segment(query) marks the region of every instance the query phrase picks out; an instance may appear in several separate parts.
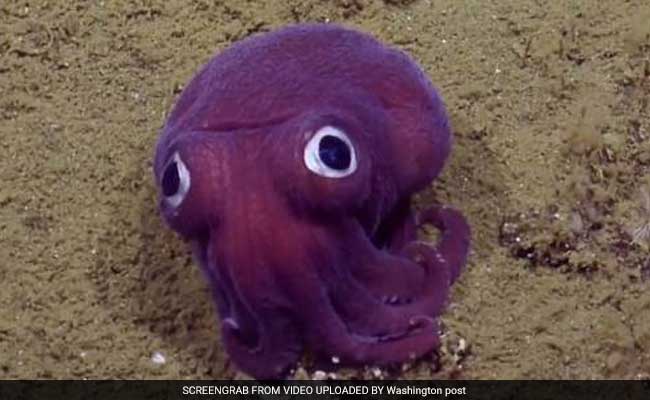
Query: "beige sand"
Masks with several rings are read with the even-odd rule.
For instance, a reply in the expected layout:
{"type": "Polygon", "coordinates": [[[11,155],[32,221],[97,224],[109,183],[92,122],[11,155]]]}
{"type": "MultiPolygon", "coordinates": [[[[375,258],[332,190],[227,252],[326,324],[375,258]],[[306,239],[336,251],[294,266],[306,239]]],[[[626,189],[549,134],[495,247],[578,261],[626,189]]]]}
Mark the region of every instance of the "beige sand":
{"type": "MultiPolygon", "coordinates": [[[[434,186],[436,197],[465,211],[476,233],[469,268],[456,288],[449,311],[443,317],[446,333],[439,363],[424,362],[407,371],[402,378],[630,378],[650,376],[650,261],[648,237],[631,233],[650,221],[648,170],[650,166],[650,6],[646,0],[573,0],[568,2],[455,0],[383,1],[376,0],[286,1],[193,0],[75,1],[3,1],[0,12],[0,378],[225,378],[239,376],[227,366],[207,288],[185,245],[162,225],[157,212],[151,169],[152,152],[157,133],[180,88],[214,52],[247,35],[298,21],[333,21],[362,29],[413,54],[440,88],[448,106],[456,132],[456,147],[444,175],[434,186]],[[164,364],[151,362],[155,351],[165,356],[164,364]]],[[[370,372],[347,371],[340,376],[364,375],[370,372]]],[[[431,201],[432,192],[421,195],[420,203],[431,201]]]]}

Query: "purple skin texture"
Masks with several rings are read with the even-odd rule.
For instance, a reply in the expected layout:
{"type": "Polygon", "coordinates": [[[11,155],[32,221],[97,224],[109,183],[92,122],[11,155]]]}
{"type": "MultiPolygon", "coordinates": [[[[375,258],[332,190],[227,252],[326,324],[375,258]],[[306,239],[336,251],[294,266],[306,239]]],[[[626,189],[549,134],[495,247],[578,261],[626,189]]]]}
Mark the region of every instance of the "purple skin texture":
{"type": "Polygon", "coordinates": [[[224,345],[237,367],[258,379],[283,378],[307,349],[318,362],[350,366],[399,364],[422,356],[439,346],[438,316],[442,313],[451,286],[465,265],[470,239],[470,229],[460,212],[438,205],[417,214],[410,209],[411,195],[428,186],[440,172],[451,148],[451,132],[443,102],[424,73],[406,54],[385,46],[366,34],[333,25],[316,24],[292,26],[241,41],[211,59],[186,86],[167,120],[156,147],[154,170],[160,193],[160,209],[169,226],[192,244],[195,257],[207,276],[218,309],[224,345]],[[435,245],[418,241],[416,233],[421,224],[433,224],[442,234],[435,245]]]}

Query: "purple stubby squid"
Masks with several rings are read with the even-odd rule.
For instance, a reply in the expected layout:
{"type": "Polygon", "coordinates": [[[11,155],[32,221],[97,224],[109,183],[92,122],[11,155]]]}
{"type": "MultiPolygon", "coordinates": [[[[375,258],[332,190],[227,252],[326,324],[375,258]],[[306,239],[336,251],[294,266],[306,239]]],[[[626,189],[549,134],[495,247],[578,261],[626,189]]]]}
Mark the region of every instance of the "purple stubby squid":
{"type": "Polygon", "coordinates": [[[312,24],[291,26],[240,41],[211,59],[186,86],[167,120],[156,147],[154,171],[160,197],[160,209],[169,226],[191,243],[197,260],[209,281],[219,313],[223,343],[232,360],[242,371],[261,379],[285,377],[306,349],[318,361],[343,365],[389,365],[411,360],[434,350],[439,344],[438,316],[442,313],[451,287],[466,263],[471,232],[461,213],[440,205],[415,214],[410,207],[411,195],[427,186],[439,174],[450,151],[452,136],[443,102],[423,71],[404,53],[385,46],[368,35],[335,25],[312,24]],[[417,240],[417,228],[429,223],[441,231],[437,244],[417,240]]]}

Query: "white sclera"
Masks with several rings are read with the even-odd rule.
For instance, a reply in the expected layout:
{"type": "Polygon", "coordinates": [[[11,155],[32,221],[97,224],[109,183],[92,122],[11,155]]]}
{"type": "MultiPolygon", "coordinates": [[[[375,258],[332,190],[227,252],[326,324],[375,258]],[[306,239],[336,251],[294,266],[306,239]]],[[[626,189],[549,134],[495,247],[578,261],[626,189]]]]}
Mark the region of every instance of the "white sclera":
{"type": "Polygon", "coordinates": [[[173,156],[172,160],[176,163],[179,179],[179,187],[176,193],[170,196],[165,197],[166,202],[172,207],[176,208],[180,205],[186,196],[189,191],[191,183],[191,180],[189,171],[177,152],[173,156]]]}
{"type": "Polygon", "coordinates": [[[309,141],[306,146],[304,152],[304,163],[309,170],[320,176],[331,178],[342,178],[350,175],[356,171],[357,167],[357,162],[356,153],[351,141],[343,131],[337,128],[330,126],[324,126],[317,131],[309,141]],[[321,139],[326,136],[332,136],[340,139],[347,145],[350,151],[350,165],[345,170],[339,170],[331,168],[322,161],[319,154],[319,148],[321,139]]]}

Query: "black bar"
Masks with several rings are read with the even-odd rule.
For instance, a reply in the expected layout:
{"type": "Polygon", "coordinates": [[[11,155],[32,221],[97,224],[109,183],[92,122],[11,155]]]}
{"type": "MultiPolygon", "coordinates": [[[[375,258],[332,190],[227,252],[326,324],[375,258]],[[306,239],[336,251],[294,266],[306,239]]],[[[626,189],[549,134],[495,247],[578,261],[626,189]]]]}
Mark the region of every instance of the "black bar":
{"type": "Polygon", "coordinates": [[[579,399],[598,400],[650,400],[650,381],[644,381],[277,381],[269,382],[247,381],[0,381],[0,400],[65,400],[88,399],[96,400],[147,399],[163,400],[170,399],[235,399],[361,399],[439,399],[458,400],[462,399],[565,400],[579,399]]]}

